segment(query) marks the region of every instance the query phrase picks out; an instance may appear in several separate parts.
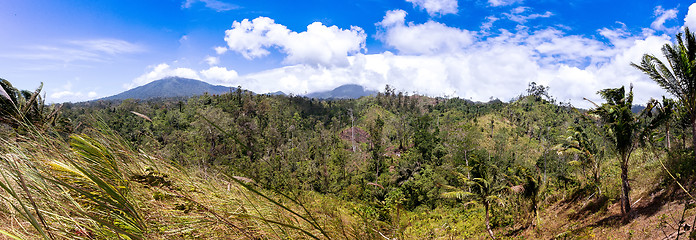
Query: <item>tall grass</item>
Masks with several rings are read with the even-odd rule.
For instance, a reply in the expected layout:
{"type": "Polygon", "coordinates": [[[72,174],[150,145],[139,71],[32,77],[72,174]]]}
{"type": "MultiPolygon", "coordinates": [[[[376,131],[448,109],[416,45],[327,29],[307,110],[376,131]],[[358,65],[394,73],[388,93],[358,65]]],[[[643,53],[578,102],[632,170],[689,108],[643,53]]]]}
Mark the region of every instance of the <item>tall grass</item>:
{"type": "Polygon", "coordinates": [[[126,160],[113,155],[117,150],[108,143],[100,142],[84,135],[72,135],[68,144],[60,138],[49,136],[27,124],[24,128],[31,129],[27,135],[18,135],[13,139],[3,139],[0,145],[0,189],[0,196],[4,201],[3,213],[10,215],[17,215],[30,224],[32,229],[8,229],[2,233],[7,236],[50,239],[77,238],[119,238],[142,239],[146,226],[133,203],[133,199],[128,196],[129,188],[125,173],[120,170],[118,161],[126,160]]]}
{"type": "Polygon", "coordinates": [[[75,134],[65,138],[56,133],[40,130],[29,125],[24,126],[28,131],[0,141],[0,235],[12,239],[168,239],[176,238],[243,239],[295,239],[299,238],[326,239],[348,239],[360,235],[356,227],[350,226],[342,219],[350,219],[338,211],[336,206],[327,207],[306,204],[309,195],[290,195],[282,192],[262,189],[243,178],[221,173],[204,174],[198,169],[186,168],[158,157],[156,151],[136,150],[102,123],[95,121],[96,128],[89,128],[82,134],[75,134]]]}

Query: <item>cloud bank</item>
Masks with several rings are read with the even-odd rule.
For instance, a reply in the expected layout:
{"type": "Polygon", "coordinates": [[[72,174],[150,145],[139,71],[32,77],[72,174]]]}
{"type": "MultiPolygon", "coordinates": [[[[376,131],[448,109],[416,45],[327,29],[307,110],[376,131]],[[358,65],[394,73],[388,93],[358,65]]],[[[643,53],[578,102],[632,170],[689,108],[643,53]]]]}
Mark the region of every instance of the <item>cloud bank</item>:
{"type": "MultiPolygon", "coordinates": [[[[275,23],[273,19],[265,17],[259,17],[252,20],[245,19],[240,22],[235,21],[230,29],[225,32],[225,41],[230,51],[236,52],[248,59],[263,57],[270,53],[269,49],[275,47],[287,55],[285,62],[289,64],[296,64],[301,63],[306,64],[340,66],[344,66],[348,63],[347,59],[348,55],[355,54],[365,49],[366,34],[361,28],[353,26],[349,29],[341,29],[336,26],[326,26],[319,22],[315,22],[307,26],[307,31],[298,33],[290,30],[285,26],[275,23]]],[[[215,48],[220,55],[224,50],[215,48]]]]}
{"type": "MultiPolygon", "coordinates": [[[[581,99],[586,98],[602,102],[596,92],[605,88],[634,85],[635,102],[641,104],[667,93],[629,63],[640,61],[643,54],[661,55],[660,47],[672,40],[665,22],[674,18],[671,9],[656,8],[653,24],[639,33],[630,33],[626,27],[598,29],[596,36],[568,35],[561,26],[536,29],[518,27],[513,31],[505,29],[494,29],[492,23],[504,19],[524,24],[537,18],[553,17],[553,12],[536,13],[525,7],[517,7],[506,13],[488,18],[492,24],[484,24],[477,30],[457,28],[432,20],[421,23],[408,22],[405,10],[389,10],[376,25],[378,32],[374,37],[393,50],[370,54],[364,53],[366,35],[361,28],[341,29],[335,26],[328,27],[320,23],[310,24],[305,32],[295,32],[269,18],[261,17],[234,23],[231,29],[224,34],[227,47],[214,49],[218,54],[237,53],[248,59],[264,57],[276,50],[284,54],[287,66],[239,76],[235,70],[213,65],[207,69],[173,68],[164,63],[153,67],[133,82],[141,83],[169,74],[198,79],[217,84],[242,87],[260,93],[280,91],[297,94],[328,90],[344,84],[359,84],[368,88],[382,90],[387,83],[400,91],[437,96],[458,97],[485,102],[494,97],[506,101],[522,93],[530,81],[549,86],[551,94],[561,101],[569,101],[578,107],[590,107],[589,103],[581,99]]],[[[685,27],[696,23],[696,8],[693,4],[684,20],[685,27]]],[[[505,5],[500,1],[492,1],[494,6],[505,5]]],[[[508,1],[513,5],[519,1],[508,1]]]]}

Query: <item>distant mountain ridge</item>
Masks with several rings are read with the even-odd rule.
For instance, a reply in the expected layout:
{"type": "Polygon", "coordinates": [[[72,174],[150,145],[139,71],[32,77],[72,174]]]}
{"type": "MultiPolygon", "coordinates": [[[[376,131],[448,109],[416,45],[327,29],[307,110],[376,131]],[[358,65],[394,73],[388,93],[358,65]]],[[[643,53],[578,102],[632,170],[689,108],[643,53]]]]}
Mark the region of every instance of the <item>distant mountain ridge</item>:
{"type": "MultiPolygon", "coordinates": [[[[97,100],[114,100],[137,99],[144,100],[157,98],[188,97],[206,94],[218,95],[236,91],[236,88],[210,84],[199,80],[177,77],[167,77],[126,91],[115,95],[99,99],[97,100]]],[[[366,90],[363,86],[355,84],[346,84],[329,91],[316,92],[305,95],[305,97],[323,99],[355,99],[366,96],[375,95],[378,91],[366,90]]],[[[279,90],[278,92],[266,93],[270,95],[287,95],[279,90]]]]}
{"type": "Polygon", "coordinates": [[[347,84],[338,87],[330,91],[317,92],[308,94],[305,96],[311,98],[326,99],[355,99],[366,96],[377,94],[377,91],[369,90],[365,89],[363,86],[355,84],[347,84]]]}
{"type": "Polygon", "coordinates": [[[192,79],[176,77],[169,77],[151,82],[145,85],[128,90],[119,94],[103,98],[98,100],[114,100],[137,99],[167,98],[170,97],[189,97],[199,95],[203,95],[204,93],[215,94],[217,95],[231,92],[236,90],[236,88],[217,85],[212,85],[202,81],[192,79]]]}

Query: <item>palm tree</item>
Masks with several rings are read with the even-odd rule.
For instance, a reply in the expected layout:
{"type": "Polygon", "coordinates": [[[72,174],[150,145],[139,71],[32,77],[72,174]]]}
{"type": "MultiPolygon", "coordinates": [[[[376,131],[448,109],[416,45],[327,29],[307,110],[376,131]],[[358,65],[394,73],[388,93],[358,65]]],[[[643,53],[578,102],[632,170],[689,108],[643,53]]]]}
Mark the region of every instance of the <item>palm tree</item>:
{"type": "Polygon", "coordinates": [[[501,194],[508,188],[505,186],[498,186],[497,181],[493,175],[482,171],[481,174],[474,174],[482,176],[469,179],[462,174],[458,173],[459,178],[465,182],[465,187],[470,187],[471,191],[468,191],[461,188],[450,186],[444,186],[444,188],[450,190],[441,194],[442,198],[448,198],[462,200],[469,200],[465,205],[475,204],[476,205],[483,205],[485,212],[485,222],[488,233],[492,239],[496,239],[492,230],[490,223],[490,209],[493,204],[503,204],[501,194]]]}
{"type": "Polygon", "coordinates": [[[667,150],[671,150],[671,144],[670,123],[672,119],[675,114],[676,109],[676,102],[671,99],[663,97],[661,102],[652,98],[648,103],[648,106],[654,106],[653,109],[656,109],[655,113],[651,112],[653,111],[647,113],[649,117],[653,117],[649,124],[652,129],[659,127],[661,125],[665,125],[665,136],[667,143],[667,150]]]}
{"type": "MultiPolygon", "coordinates": [[[[577,154],[580,160],[579,163],[584,167],[589,166],[591,172],[593,184],[599,188],[600,181],[601,165],[600,161],[602,158],[603,152],[596,141],[589,135],[588,131],[583,125],[579,124],[568,128],[568,136],[565,142],[559,145],[559,149],[562,153],[577,154]]],[[[600,190],[600,196],[601,194],[601,188],[600,190]]]]}
{"type": "Polygon", "coordinates": [[[533,212],[532,226],[535,227],[539,224],[538,207],[539,200],[539,195],[541,188],[540,181],[541,183],[541,178],[539,174],[534,174],[537,176],[535,177],[528,175],[525,176],[525,182],[523,185],[524,190],[522,193],[524,198],[530,200],[531,204],[531,209],[533,212]],[[533,221],[536,220],[536,222],[533,221]]]}
{"type": "Polygon", "coordinates": [[[621,204],[622,213],[625,218],[630,211],[630,206],[629,195],[630,187],[628,179],[628,162],[633,151],[637,146],[641,137],[649,127],[643,119],[645,113],[652,111],[652,105],[650,105],[642,112],[641,116],[636,116],[631,110],[633,98],[632,85],[627,96],[623,85],[621,88],[605,89],[598,92],[606,102],[599,106],[595,104],[596,108],[589,111],[589,114],[597,117],[603,122],[605,137],[610,143],[620,162],[622,191],[621,204]]]}
{"type": "Polygon", "coordinates": [[[47,124],[55,125],[61,105],[46,106],[45,101],[40,95],[43,85],[42,83],[34,92],[23,90],[21,91],[11,85],[9,81],[0,78],[0,122],[16,128],[27,125],[32,125],[38,127],[43,127],[47,124]]]}
{"type": "Polygon", "coordinates": [[[667,60],[669,65],[667,65],[653,55],[647,54],[644,55],[640,64],[631,63],[631,65],[637,68],[646,74],[668,92],[678,98],[681,104],[688,116],[692,127],[692,147],[696,156],[696,36],[686,27],[684,34],[680,33],[676,35],[677,42],[671,45],[666,43],[662,48],[663,55],[667,60]]]}

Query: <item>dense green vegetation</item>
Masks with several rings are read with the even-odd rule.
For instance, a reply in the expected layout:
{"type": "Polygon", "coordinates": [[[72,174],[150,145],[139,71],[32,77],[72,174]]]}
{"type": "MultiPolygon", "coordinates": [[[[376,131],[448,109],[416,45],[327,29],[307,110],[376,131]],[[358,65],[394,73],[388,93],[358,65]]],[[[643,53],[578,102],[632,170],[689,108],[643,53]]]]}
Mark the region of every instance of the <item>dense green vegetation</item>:
{"type": "MultiPolygon", "coordinates": [[[[387,86],[383,93],[358,99],[323,100],[294,96],[257,95],[241,89],[225,94],[172,99],[104,101],[44,106],[39,92],[18,91],[3,79],[0,118],[2,140],[0,170],[0,235],[15,238],[113,238],[261,238],[416,239],[454,237],[459,238],[565,238],[600,237],[630,238],[634,231],[605,233],[640,221],[639,217],[654,206],[672,206],[667,203],[687,199],[696,169],[692,144],[685,140],[694,136],[693,106],[684,102],[693,100],[696,46],[693,35],[687,31],[686,40],[665,47],[672,70],[647,55],[639,67],[668,89],[672,88],[679,100],[650,101],[640,113],[633,113],[632,89],[621,87],[597,92],[606,101],[588,110],[576,109],[551,97],[547,87],[533,83],[517,97],[508,102],[497,100],[481,103],[455,98],[434,98],[405,94],[387,86]]],[[[687,230],[684,219],[694,215],[689,204],[684,205],[680,220],[671,222],[663,218],[650,229],[666,229],[667,224],[676,225],[677,236],[687,230]]],[[[646,238],[663,236],[646,234],[646,238]]]]}

